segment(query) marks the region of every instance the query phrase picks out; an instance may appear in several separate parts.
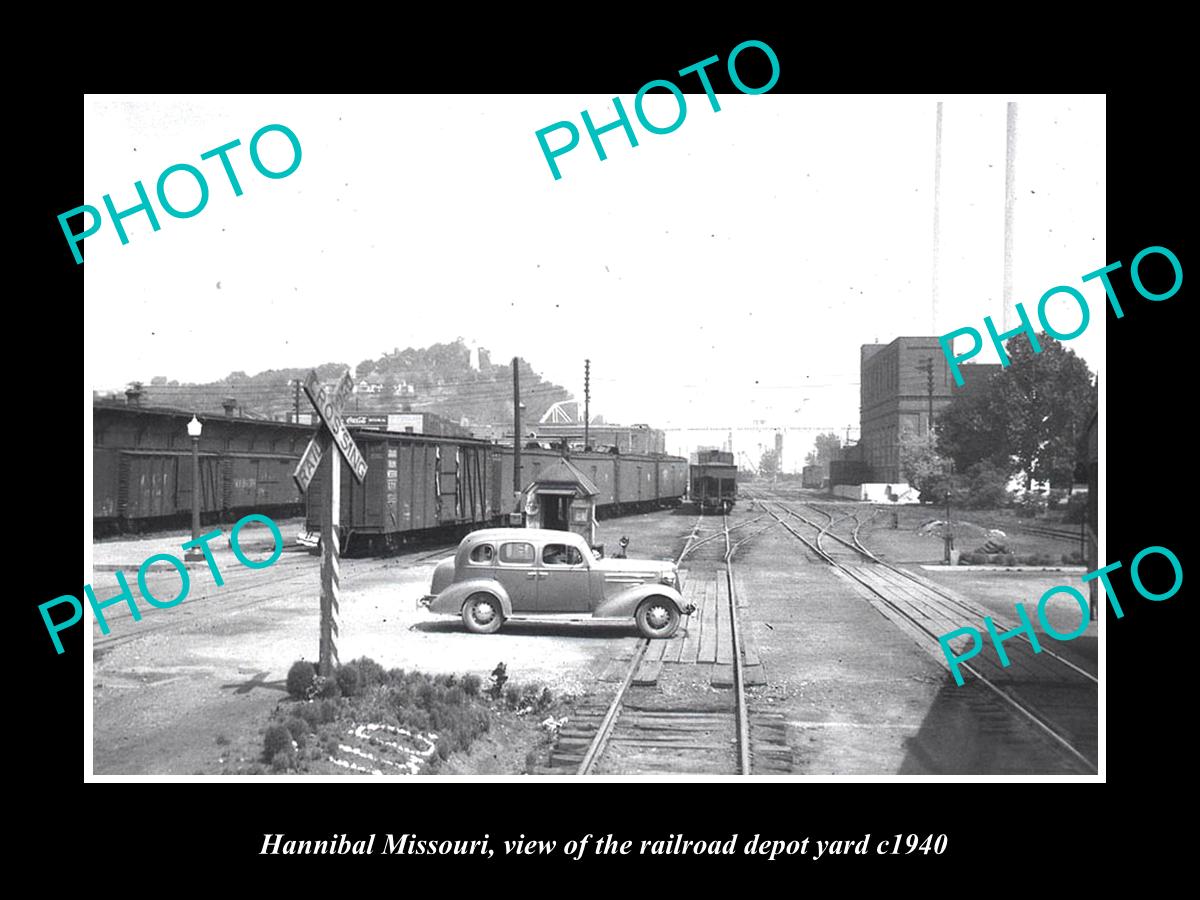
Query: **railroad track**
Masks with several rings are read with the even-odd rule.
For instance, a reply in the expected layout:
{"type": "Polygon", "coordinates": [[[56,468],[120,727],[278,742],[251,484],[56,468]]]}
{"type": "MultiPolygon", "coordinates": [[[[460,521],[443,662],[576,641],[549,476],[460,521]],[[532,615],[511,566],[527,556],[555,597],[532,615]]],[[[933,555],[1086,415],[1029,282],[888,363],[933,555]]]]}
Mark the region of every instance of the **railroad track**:
{"type": "MultiPolygon", "coordinates": [[[[778,501],[764,498],[751,498],[815,555],[855,582],[877,609],[945,666],[938,636],[965,625],[978,627],[989,612],[950,593],[930,581],[883,561],[862,544],[859,533],[864,522],[857,521],[849,538],[833,533],[833,527],[850,516],[837,519],[824,510],[816,510],[828,520],[821,524],[778,501]],[[809,536],[800,533],[792,522],[800,522],[815,533],[809,536]],[[824,539],[832,540],[838,551],[833,554],[824,539]]],[[[1025,650],[1010,642],[1011,666],[1003,667],[996,661],[981,655],[959,666],[989,693],[993,702],[1031,728],[1055,750],[1072,771],[1096,773],[1096,756],[1079,745],[1094,746],[1097,677],[1045,646],[1034,656],[1031,642],[1022,634],[1025,650]]],[[[983,716],[990,734],[997,734],[994,712],[983,716]]],[[[1011,627],[997,623],[1004,631],[1011,627]]]]}
{"type": "MultiPolygon", "coordinates": [[[[670,642],[639,639],[614,696],[603,708],[581,708],[559,735],[548,772],[564,773],[572,768],[577,775],[602,774],[606,764],[624,774],[635,772],[702,773],[750,775],[753,771],[791,771],[791,749],[786,745],[784,717],[772,714],[752,714],[747,704],[747,660],[761,670],[756,648],[747,647],[739,612],[739,586],[733,570],[733,555],[749,541],[777,524],[772,520],[734,541],[733,534],[771,517],[765,513],[732,525],[724,514],[720,531],[700,538],[701,516],[676,561],[677,565],[704,548],[710,553],[716,550],[717,576],[725,590],[716,592],[721,606],[714,671],[728,665],[729,695],[713,694],[680,703],[654,690],[657,674],[652,654],[670,642]],[[645,676],[647,668],[656,673],[652,681],[645,676]]],[[[694,628],[702,627],[699,621],[689,623],[694,628]]]]}

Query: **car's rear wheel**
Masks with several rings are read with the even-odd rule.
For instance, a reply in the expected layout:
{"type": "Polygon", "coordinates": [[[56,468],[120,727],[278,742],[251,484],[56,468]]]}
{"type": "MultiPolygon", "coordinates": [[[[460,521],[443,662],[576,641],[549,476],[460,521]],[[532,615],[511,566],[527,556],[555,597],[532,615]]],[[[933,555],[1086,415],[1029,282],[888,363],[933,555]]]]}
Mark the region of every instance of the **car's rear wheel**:
{"type": "Polygon", "coordinates": [[[491,634],[498,630],[503,622],[503,612],[499,600],[491,594],[479,593],[469,597],[462,610],[462,619],[466,628],[472,633],[481,634],[491,634]]]}
{"type": "Polygon", "coordinates": [[[681,617],[678,609],[672,601],[666,597],[657,596],[648,598],[638,607],[635,618],[640,633],[645,637],[652,639],[670,639],[676,632],[679,626],[681,617]]]}

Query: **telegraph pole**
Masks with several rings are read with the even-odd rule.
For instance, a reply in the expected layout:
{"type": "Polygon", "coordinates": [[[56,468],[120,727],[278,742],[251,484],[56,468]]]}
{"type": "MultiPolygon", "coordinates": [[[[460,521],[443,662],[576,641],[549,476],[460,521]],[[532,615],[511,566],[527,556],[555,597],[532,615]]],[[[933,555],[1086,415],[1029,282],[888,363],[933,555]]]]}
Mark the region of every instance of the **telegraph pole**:
{"type": "Polygon", "coordinates": [[[521,491],[521,414],[519,372],[519,357],[513,357],[512,363],[513,381],[514,427],[514,467],[513,482],[514,504],[521,491]]]}
{"type": "Polygon", "coordinates": [[[301,383],[299,379],[293,379],[294,395],[294,417],[293,422],[299,425],[300,392],[300,387],[301,383]]]}
{"type": "Polygon", "coordinates": [[[590,359],[585,359],[584,405],[584,446],[585,452],[589,447],[590,439],[590,359]]]}

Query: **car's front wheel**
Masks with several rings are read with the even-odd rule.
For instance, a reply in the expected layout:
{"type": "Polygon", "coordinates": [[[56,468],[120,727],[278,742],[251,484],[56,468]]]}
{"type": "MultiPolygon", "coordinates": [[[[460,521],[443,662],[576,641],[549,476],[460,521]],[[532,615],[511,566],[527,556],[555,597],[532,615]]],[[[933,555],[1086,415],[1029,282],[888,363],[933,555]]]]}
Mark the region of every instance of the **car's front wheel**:
{"type": "Polygon", "coordinates": [[[670,639],[676,632],[679,626],[681,617],[678,609],[672,601],[664,597],[649,597],[638,607],[635,617],[639,631],[645,637],[652,639],[670,639]]]}
{"type": "Polygon", "coordinates": [[[497,598],[489,594],[479,593],[469,597],[462,610],[462,619],[466,628],[472,633],[481,634],[491,634],[498,630],[503,622],[503,614],[501,605],[497,598]]]}

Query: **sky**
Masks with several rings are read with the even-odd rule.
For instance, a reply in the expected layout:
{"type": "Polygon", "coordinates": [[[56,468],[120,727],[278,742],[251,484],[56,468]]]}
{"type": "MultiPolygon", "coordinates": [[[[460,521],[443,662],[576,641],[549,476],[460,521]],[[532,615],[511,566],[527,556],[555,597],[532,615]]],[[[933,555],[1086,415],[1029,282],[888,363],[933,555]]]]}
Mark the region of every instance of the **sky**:
{"type": "MultiPolygon", "coordinates": [[[[1080,277],[1112,261],[1105,256],[1105,109],[1103,96],[822,96],[718,94],[720,113],[702,95],[688,95],[684,123],[669,135],[650,135],[633,117],[637,148],[617,129],[601,136],[609,158],[599,161],[580,120],[585,108],[598,126],[616,118],[611,97],[601,95],[371,96],[85,96],[85,202],[101,209],[107,193],[119,211],[136,204],[135,180],[151,195],[162,227],[155,233],[141,212],[123,220],[130,242],[122,246],[109,218],[85,244],[85,391],[122,389],[131,380],[212,381],[231,373],[373,359],[388,350],[462,339],[489,349],[495,361],[522,355],[545,377],[581,395],[584,358],[591,358],[592,414],[668,429],[668,450],[723,441],[728,428],[753,456],[771,428],[785,427],[794,466],[820,430],[857,433],[859,345],[907,335],[940,334],[1002,316],[1006,100],[1018,102],[1012,296],[1034,315],[1040,295],[1057,284],[1075,286],[1090,301],[1092,325],[1068,345],[1099,372],[1104,364],[1104,288],[1080,277]],[[210,188],[208,206],[189,219],[166,216],[153,194],[160,172],[178,162],[199,167],[210,188]],[[279,122],[294,131],[303,150],[299,167],[285,179],[265,179],[251,165],[247,147],[258,128],[279,122]],[[934,142],[936,101],[944,101],[937,315],[932,311],[934,142]],[[574,121],[581,144],[557,159],[563,178],[553,179],[534,132],[561,120],[574,121]],[[237,138],[242,143],[229,154],[244,193],[235,197],[218,160],[199,155],[237,138]]],[[[272,132],[259,144],[264,165],[280,171],[292,160],[288,140],[272,132]]],[[[178,209],[193,207],[200,191],[186,173],[168,179],[167,196],[178,209]]],[[[650,121],[666,125],[678,115],[672,96],[650,94],[645,109],[650,121]]],[[[1061,332],[1079,321],[1066,300],[1054,300],[1049,315],[1061,332]]],[[[976,361],[998,361],[990,346],[976,361]]]]}

